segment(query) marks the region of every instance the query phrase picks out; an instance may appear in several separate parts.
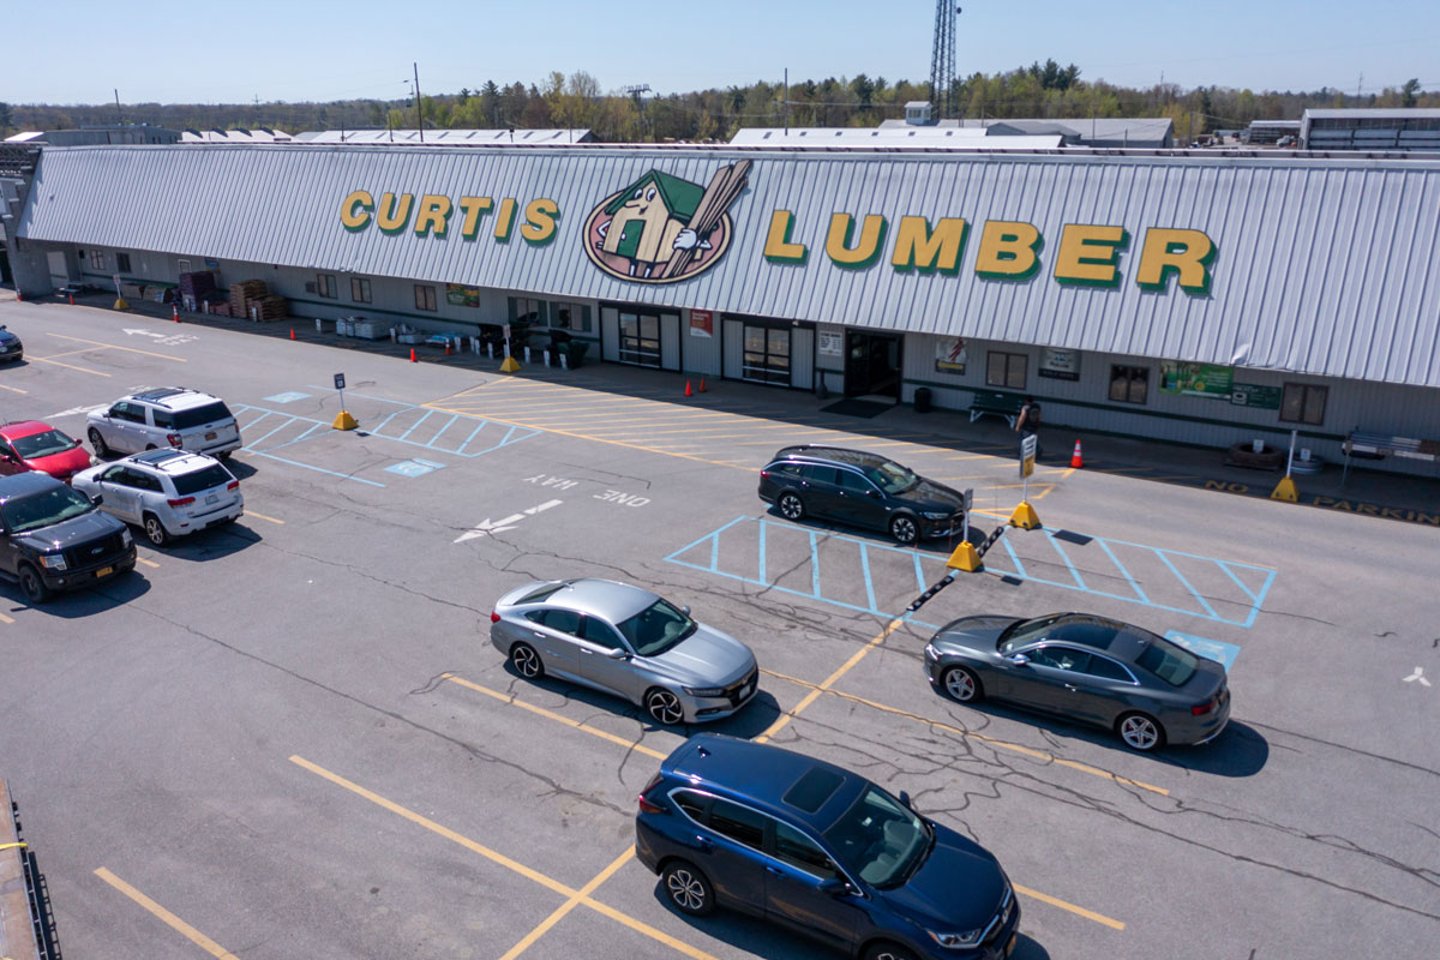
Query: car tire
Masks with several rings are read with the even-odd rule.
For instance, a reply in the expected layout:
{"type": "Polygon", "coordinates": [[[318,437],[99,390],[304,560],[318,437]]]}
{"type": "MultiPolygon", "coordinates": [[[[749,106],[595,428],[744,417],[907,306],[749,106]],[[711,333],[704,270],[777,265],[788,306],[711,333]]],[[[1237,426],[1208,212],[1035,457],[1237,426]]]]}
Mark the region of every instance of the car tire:
{"type": "Polygon", "coordinates": [[[658,723],[665,726],[676,726],[684,723],[684,709],[677,695],[665,688],[655,687],[647,691],[643,701],[646,712],[658,723]]]}
{"type": "Polygon", "coordinates": [[[510,663],[519,674],[529,680],[540,680],[546,675],[543,661],[537,651],[527,643],[516,643],[511,648],[509,656],[510,663]]]}
{"type": "Polygon", "coordinates": [[[798,495],[792,492],[785,492],[776,503],[782,517],[791,521],[798,521],[804,518],[806,514],[806,509],[804,503],[798,495]]]}
{"type": "Polygon", "coordinates": [[[108,457],[113,451],[107,444],[98,428],[92,427],[88,430],[88,436],[97,457],[104,459],[108,457]]]}
{"type": "Polygon", "coordinates": [[[916,955],[909,949],[892,942],[882,941],[868,946],[864,954],[864,960],[917,960],[916,955]]]}
{"type": "Polygon", "coordinates": [[[908,514],[899,514],[892,518],[889,525],[890,534],[900,545],[909,546],[915,544],[919,538],[919,526],[917,520],[908,514]]]}
{"type": "Polygon", "coordinates": [[[222,461],[228,462],[231,458],[233,450],[227,450],[217,454],[216,457],[222,461]]]}
{"type": "Polygon", "coordinates": [[[946,693],[953,699],[962,703],[972,703],[984,697],[983,688],[979,679],[971,669],[961,666],[953,666],[944,670],[941,676],[941,684],[946,693]]]}
{"type": "Polygon", "coordinates": [[[157,449],[156,445],[152,444],[147,444],[145,448],[146,451],[151,451],[157,449]]]}
{"type": "Polygon", "coordinates": [[[142,526],[147,539],[156,547],[164,546],[171,538],[163,523],[155,514],[147,512],[142,516],[142,526]]]}
{"type": "Polygon", "coordinates": [[[710,914],[715,908],[713,887],[703,871],[690,862],[683,860],[672,860],[664,867],[661,877],[668,901],[683,914],[698,917],[710,914]]]}
{"type": "Polygon", "coordinates": [[[37,605],[45,602],[50,596],[50,590],[45,584],[38,571],[32,566],[28,564],[23,564],[19,567],[18,574],[21,589],[30,604],[37,605]]]}
{"type": "Polygon", "coordinates": [[[1116,732],[1129,747],[1139,752],[1153,752],[1163,747],[1166,739],[1164,729],[1157,720],[1147,714],[1136,712],[1130,712],[1121,716],[1116,722],[1116,732]]]}

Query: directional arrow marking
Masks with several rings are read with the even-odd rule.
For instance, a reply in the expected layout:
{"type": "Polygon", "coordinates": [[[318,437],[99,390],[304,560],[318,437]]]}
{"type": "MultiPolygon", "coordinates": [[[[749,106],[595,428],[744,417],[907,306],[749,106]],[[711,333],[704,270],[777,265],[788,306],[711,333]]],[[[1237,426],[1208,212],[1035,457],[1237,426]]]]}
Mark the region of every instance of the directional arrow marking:
{"type": "Polygon", "coordinates": [[[493,521],[488,518],[475,527],[454,540],[453,543],[459,543],[513,529],[517,524],[528,516],[532,516],[562,504],[562,500],[551,500],[517,514],[513,514],[497,521],[493,521]]]}
{"type": "Polygon", "coordinates": [[[124,328],[123,331],[126,335],[141,335],[156,338],[164,338],[166,334],[159,333],[144,329],[124,328]]]}

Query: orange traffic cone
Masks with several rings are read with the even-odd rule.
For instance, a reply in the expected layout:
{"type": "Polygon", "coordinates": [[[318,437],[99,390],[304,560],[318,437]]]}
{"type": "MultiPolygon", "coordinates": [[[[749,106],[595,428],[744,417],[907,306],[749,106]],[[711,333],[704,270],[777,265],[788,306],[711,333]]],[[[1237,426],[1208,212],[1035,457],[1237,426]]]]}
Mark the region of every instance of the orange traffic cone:
{"type": "Polygon", "coordinates": [[[699,382],[698,393],[705,393],[707,389],[706,385],[705,378],[702,376],[699,382]]]}
{"type": "Polygon", "coordinates": [[[75,303],[73,293],[68,296],[68,302],[72,307],[75,303]]]}
{"type": "Polygon", "coordinates": [[[23,292],[17,286],[16,293],[16,302],[24,302],[23,292]]]}
{"type": "Polygon", "coordinates": [[[684,391],[684,396],[688,398],[693,395],[691,381],[687,379],[684,391]]]}
{"type": "Polygon", "coordinates": [[[1077,437],[1070,463],[1071,469],[1078,469],[1083,467],[1083,460],[1081,442],[1077,437]]]}
{"type": "Polygon", "coordinates": [[[414,363],[418,362],[417,359],[415,349],[412,347],[410,351],[409,358],[409,362],[414,363]]]}
{"type": "MultiPolygon", "coordinates": [[[[289,339],[293,341],[297,339],[295,331],[291,326],[289,334],[289,339]]],[[[178,314],[177,319],[178,321],[178,314]]]]}
{"type": "Polygon", "coordinates": [[[451,341],[447,340],[445,346],[445,356],[451,356],[453,352],[452,345],[451,341]]]}
{"type": "Polygon", "coordinates": [[[179,324],[181,321],[178,309],[178,305],[172,303],[172,321],[179,324]]]}

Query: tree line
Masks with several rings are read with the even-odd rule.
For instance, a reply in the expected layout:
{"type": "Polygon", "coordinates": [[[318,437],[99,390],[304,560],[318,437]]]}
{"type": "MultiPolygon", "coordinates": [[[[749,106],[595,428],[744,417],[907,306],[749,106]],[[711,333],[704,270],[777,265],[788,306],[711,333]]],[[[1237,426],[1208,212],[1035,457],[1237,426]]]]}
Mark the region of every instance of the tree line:
{"type": "MultiPolygon", "coordinates": [[[[538,129],[555,128],[588,129],[602,142],[725,142],[742,126],[873,127],[883,120],[903,116],[906,101],[929,99],[928,82],[859,76],[800,80],[787,86],[769,80],[720,89],[647,96],[636,90],[606,90],[588,71],[569,73],[553,72],[540,84],[482,82],[477,88],[407,100],[356,99],[320,103],[64,105],[0,103],[0,134],[121,123],[146,124],[174,129],[267,128],[293,133],[308,130],[415,128],[423,115],[424,128],[538,129]]],[[[1298,119],[1306,108],[1440,107],[1440,92],[1426,92],[1415,78],[1400,87],[1359,95],[1328,88],[1307,92],[1256,91],[1216,86],[1185,88],[1170,83],[1138,88],[1082,79],[1080,68],[1051,60],[991,75],[976,73],[955,82],[955,93],[962,117],[980,119],[1041,118],[1054,120],[1129,117],[1170,117],[1182,142],[1223,130],[1242,129],[1255,119],[1298,119]]]]}

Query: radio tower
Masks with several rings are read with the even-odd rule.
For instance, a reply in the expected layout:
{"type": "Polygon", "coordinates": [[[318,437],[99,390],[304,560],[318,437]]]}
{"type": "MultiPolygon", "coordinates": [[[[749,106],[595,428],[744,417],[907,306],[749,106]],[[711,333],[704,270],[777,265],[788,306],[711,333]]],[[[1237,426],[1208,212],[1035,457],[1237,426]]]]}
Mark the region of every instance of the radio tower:
{"type": "Polygon", "coordinates": [[[954,116],[957,112],[956,93],[954,89],[956,47],[956,18],[962,9],[951,0],[937,0],[932,56],[930,87],[935,121],[954,116]]]}

